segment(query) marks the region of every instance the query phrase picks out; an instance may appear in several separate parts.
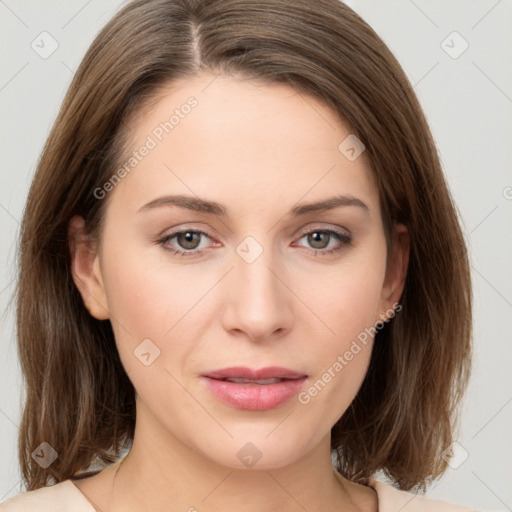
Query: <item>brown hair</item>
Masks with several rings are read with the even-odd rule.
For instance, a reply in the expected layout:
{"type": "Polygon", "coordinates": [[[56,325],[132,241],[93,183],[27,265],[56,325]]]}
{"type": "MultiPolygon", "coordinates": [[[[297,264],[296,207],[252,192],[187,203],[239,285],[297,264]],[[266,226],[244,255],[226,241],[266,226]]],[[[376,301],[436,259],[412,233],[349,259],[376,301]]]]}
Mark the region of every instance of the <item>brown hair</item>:
{"type": "Polygon", "coordinates": [[[365,154],[378,185],[389,250],[393,222],[405,223],[411,238],[409,266],[399,314],[378,331],[368,373],[353,403],[332,430],[332,447],[336,456],[336,468],[347,478],[362,483],[381,469],[402,489],[422,488],[445,471],[447,465],[441,454],[453,439],[458,407],[469,378],[472,329],[472,297],[468,257],[455,206],[448,189],[429,127],[411,86],[396,59],[375,32],[355,12],[337,0],[135,0],[122,9],[97,36],[76,73],[44,149],[28,197],[21,230],[17,311],[17,329],[21,364],[26,383],[26,400],[20,429],[19,454],[23,477],[29,490],[70,478],[95,463],[112,463],[133,436],[135,421],[134,389],[120,362],[110,322],[97,320],[89,315],[71,276],[66,225],[74,214],[83,215],[91,235],[99,232],[107,200],[99,201],[92,193],[110,178],[121,161],[129,122],[167,83],[205,71],[287,85],[321,100],[350,125],[352,131],[366,146],[365,154]],[[30,455],[41,442],[48,442],[60,455],[46,470],[39,466],[30,455]]]}

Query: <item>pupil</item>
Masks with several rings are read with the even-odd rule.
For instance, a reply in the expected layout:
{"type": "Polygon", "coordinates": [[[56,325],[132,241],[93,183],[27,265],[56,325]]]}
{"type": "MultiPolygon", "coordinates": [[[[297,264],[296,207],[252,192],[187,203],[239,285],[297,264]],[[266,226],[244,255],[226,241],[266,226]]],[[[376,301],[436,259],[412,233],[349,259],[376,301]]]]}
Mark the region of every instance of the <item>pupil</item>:
{"type": "Polygon", "coordinates": [[[318,232],[313,232],[308,235],[309,240],[308,241],[313,247],[318,249],[325,248],[328,244],[328,240],[330,235],[328,233],[318,232]]]}
{"type": "Polygon", "coordinates": [[[185,233],[180,233],[178,236],[178,241],[181,246],[186,249],[194,249],[197,247],[197,243],[193,243],[195,242],[199,239],[199,235],[198,233],[188,232],[183,232],[185,233]]]}

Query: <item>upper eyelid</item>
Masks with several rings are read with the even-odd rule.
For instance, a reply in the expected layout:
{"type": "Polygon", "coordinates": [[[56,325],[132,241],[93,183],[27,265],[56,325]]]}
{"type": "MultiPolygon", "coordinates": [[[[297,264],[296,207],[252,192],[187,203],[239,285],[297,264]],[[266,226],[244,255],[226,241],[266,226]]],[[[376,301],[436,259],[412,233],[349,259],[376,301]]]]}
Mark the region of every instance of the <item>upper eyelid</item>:
{"type": "Polygon", "coordinates": [[[348,229],[347,229],[343,227],[331,227],[313,226],[313,227],[305,229],[303,229],[300,231],[302,234],[306,234],[317,231],[328,231],[339,232],[346,231],[347,236],[352,234],[351,233],[348,229]]]}

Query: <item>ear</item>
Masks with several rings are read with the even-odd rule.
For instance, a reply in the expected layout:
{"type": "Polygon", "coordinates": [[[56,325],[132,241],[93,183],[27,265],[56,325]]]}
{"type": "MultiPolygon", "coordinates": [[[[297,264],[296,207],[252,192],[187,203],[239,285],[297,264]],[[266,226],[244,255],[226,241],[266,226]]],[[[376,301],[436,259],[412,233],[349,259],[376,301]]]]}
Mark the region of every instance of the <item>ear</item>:
{"type": "Polygon", "coordinates": [[[81,216],[74,216],[70,221],[68,225],[68,240],[71,259],[71,269],[72,277],[82,297],[85,307],[94,318],[101,320],[105,320],[111,317],[108,308],[108,304],[100,267],[99,257],[96,244],[90,238],[86,231],[85,222],[81,216]]]}
{"type": "Polygon", "coordinates": [[[397,223],[394,226],[392,251],[387,265],[386,274],[383,285],[380,305],[381,309],[380,321],[385,321],[388,319],[390,310],[394,310],[399,302],[405,284],[409,259],[410,249],[410,239],[408,231],[405,225],[397,223]]]}

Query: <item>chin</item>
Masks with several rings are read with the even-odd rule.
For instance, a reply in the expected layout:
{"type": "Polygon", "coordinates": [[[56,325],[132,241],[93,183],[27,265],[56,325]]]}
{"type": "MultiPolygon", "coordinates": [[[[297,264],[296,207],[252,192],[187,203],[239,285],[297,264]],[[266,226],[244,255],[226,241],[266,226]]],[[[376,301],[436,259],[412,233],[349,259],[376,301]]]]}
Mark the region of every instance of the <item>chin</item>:
{"type": "Polygon", "coordinates": [[[238,435],[233,438],[213,441],[202,450],[203,455],[217,464],[236,470],[243,470],[252,471],[276,469],[291,465],[306,455],[308,449],[304,443],[304,432],[298,432],[294,435],[283,430],[278,436],[275,432],[269,435],[269,430],[265,428],[265,432],[242,435],[238,435]],[[271,439],[274,434],[275,438],[271,439]]]}

